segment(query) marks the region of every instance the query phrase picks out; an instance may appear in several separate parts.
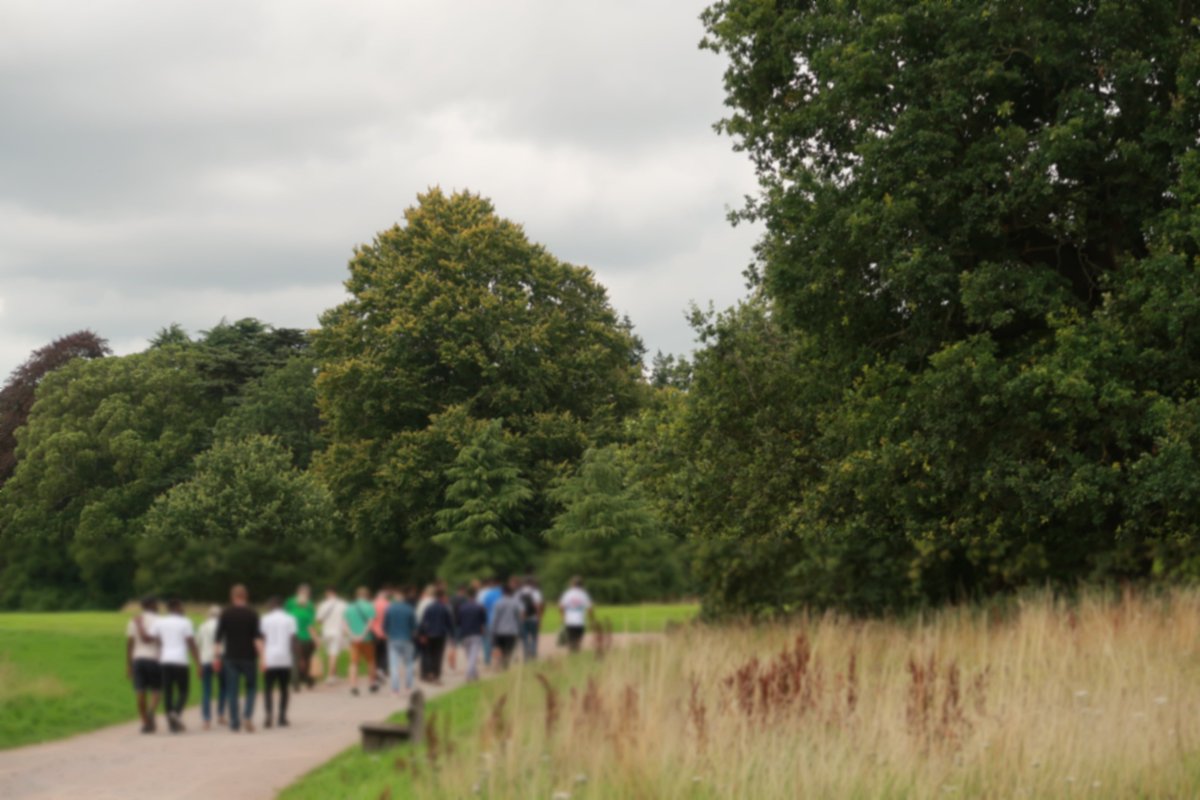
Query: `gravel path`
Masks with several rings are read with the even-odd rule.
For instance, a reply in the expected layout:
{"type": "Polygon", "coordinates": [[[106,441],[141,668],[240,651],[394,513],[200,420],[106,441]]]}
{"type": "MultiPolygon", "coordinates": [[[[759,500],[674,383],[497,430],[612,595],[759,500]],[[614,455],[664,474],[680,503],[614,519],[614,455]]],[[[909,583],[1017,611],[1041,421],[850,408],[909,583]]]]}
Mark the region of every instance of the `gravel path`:
{"type": "MultiPolygon", "coordinates": [[[[141,736],[136,720],[57,741],[0,752],[0,797],[4,800],[63,800],[70,797],[91,800],[166,800],[200,798],[207,800],[264,800],[272,797],[299,777],[360,740],[358,727],[362,722],[382,720],[407,706],[407,698],[394,698],[388,690],[352,697],[343,683],[293,695],[289,712],[290,728],[265,730],[260,725],[264,713],[260,690],[255,709],[256,733],[234,733],[216,726],[203,732],[197,707],[185,711],[186,734],[166,734],[161,715],[158,735],[141,736]]],[[[463,660],[460,653],[459,670],[446,673],[443,687],[422,686],[428,700],[453,689],[463,683],[463,660]]],[[[559,654],[552,637],[542,636],[541,653],[559,654]]],[[[200,690],[193,676],[192,692],[200,690]]]]}

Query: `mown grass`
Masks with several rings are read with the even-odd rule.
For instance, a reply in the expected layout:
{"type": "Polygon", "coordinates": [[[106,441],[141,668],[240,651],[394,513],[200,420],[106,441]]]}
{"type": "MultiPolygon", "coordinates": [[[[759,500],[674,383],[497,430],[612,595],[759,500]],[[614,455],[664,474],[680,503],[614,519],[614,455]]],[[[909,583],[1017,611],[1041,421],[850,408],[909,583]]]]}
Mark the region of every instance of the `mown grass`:
{"type": "Polygon", "coordinates": [[[1200,797],[1200,590],[1182,590],[1154,597],[1091,594],[1071,603],[1046,596],[1025,598],[1005,607],[953,609],[900,621],[857,621],[831,615],[805,618],[780,626],[713,628],[690,626],[655,643],[613,651],[599,664],[589,655],[519,670],[461,696],[449,750],[444,736],[434,754],[402,753],[373,760],[346,754],[341,771],[323,772],[320,786],[303,781],[284,797],[555,798],[619,798],[1200,797]]]}
{"type": "MultiPolygon", "coordinates": [[[[137,718],[134,697],[125,673],[124,631],[131,612],[40,613],[0,613],[0,748],[9,748],[58,738],[137,718]]],[[[664,629],[669,623],[683,621],[697,614],[696,605],[662,605],[610,607],[598,611],[601,618],[611,622],[615,631],[651,631],[664,629]]],[[[543,630],[555,631],[560,623],[557,609],[549,609],[543,630]]],[[[203,606],[188,607],[197,623],[202,619],[203,606]]],[[[198,701],[200,687],[193,679],[191,703],[198,701]]],[[[345,672],[345,658],[343,654],[341,672],[345,672]]]]}

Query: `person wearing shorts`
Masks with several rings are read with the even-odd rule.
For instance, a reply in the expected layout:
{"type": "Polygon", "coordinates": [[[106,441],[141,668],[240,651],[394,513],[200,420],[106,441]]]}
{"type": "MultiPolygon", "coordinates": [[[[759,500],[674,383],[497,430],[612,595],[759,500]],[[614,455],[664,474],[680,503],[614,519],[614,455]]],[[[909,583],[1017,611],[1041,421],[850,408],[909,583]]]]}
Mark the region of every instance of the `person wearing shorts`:
{"type": "Polygon", "coordinates": [[[560,599],[559,604],[567,634],[567,643],[571,653],[580,651],[588,618],[594,616],[592,600],[584,588],[582,579],[577,576],[571,579],[571,586],[563,594],[560,599]]]}
{"type": "Polygon", "coordinates": [[[348,635],[345,618],[347,604],[333,587],[328,587],[325,592],[325,597],[317,609],[317,621],[321,627],[321,641],[327,657],[326,684],[333,684],[337,679],[337,662],[341,652],[348,647],[348,635]]]}
{"type": "Polygon", "coordinates": [[[362,662],[369,681],[369,687],[372,694],[378,690],[375,653],[376,649],[371,627],[375,612],[369,589],[361,586],[357,591],[355,600],[349,604],[343,616],[350,636],[350,657],[349,678],[351,695],[358,695],[358,677],[359,663],[362,662]]]}
{"type": "Polygon", "coordinates": [[[182,718],[190,688],[189,654],[198,668],[201,662],[196,642],[193,623],[185,616],[182,601],[172,598],[167,604],[168,615],[156,618],[148,628],[138,621],[139,633],[143,641],[156,641],[160,648],[160,664],[163,692],[164,709],[170,731],[177,734],[185,730],[182,718]]]}
{"type": "Polygon", "coordinates": [[[500,669],[508,668],[520,634],[523,618],[521,604],[515,597],[512,582],[503,585],[501,599],[495,604],[491,624],[491,631],[495,645],[500,653],[500,669]]]}
{"type": "Polygon", "coordinates": [[[142,599],[138,618],[130,619],[126,631],[127,676],[131,681],[136,695],[138,712],[142,722],[141,733],[150,734],[156,731],[155,717],[161,693],[162,681],[159,661],[160,647],[156,641],[145,641],[139,631],[139,617],[142,629],[149,629],[157,619],[158,601],[152,597],[142,599]]]}

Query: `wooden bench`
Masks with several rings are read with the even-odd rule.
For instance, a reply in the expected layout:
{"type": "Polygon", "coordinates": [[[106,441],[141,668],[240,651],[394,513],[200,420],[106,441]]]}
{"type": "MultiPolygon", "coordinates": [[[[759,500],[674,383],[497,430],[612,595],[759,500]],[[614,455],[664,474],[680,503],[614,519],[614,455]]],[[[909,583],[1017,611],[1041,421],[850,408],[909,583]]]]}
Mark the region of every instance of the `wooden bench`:
{"type": "Polygon", "coordinates": [[[420,690],[415,690],[410,694],[409,707],[407,712],[408,724],[402,725],[388,722],[366,723],[360,726],[363,752],[376,752],[396,746],[405,742],[420,743],[423,737],[424,719],[424,696],[420,690]]]}

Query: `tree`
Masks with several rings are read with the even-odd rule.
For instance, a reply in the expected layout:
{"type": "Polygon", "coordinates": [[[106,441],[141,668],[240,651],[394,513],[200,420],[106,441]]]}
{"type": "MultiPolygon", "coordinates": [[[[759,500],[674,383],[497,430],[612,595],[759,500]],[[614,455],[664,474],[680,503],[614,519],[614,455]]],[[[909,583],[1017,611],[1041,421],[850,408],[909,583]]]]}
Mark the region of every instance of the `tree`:
{"type": "Polygon", "coordinates": [[[552,544],[541,570],[543,582],[552,590],[564,590],[573,575],[586,576],[590,593],[600,602],[635,602],[672,597],[682,585],[682,571],[677,556],[678,542],[666,536],[650,505],[628,481],[618,447],[610,446],[588,450],[576,473],[559,484],[552,493],[552,498],[563,507],[547,537],[552,544]]]}
{"type": "Polygon", "coordinates": [[[405,552],[404,569],[415,579],[442,549],[431,542],[442,531],[436,520],[449,482],[445,474],[480,420],[501,420],[510,442],[513,461],[533,491],[521,523],[523,536],[531,541],[550,524],[553,511],[545,495],[549,487],[590,444],[618,438],[622,420],[636,409],[642,398],[641,345],[613,310],[591,271],[561,262],[527,238],[519,225],[498,217],[489,201],[470,193],[447,194],[433,188],[406,211],[404,221],[357,250],[350,263],[349,300],[323,315],[313,343],[320,363],[316,391],[330,446],[316,459],[316,467],[334,493],[363,562],[351,572],[368,576],[378,566],[377,552],[405,552]]]}
{"type": "Polygon", "coordinates": [[[158,497],[148,514],[137,548],[139,567],[136,583],[143,591],[216,601],[225,597],[231,584],[244,582],[262,596],[287,593],[299,582],[330,573],[332,561],[333,504],[328,491],[312,474],[300,471],[292,464],[292,454],[271,436],[252,435],[245,438],[223,440],[196,458],[192,477],[158,497]]]}
{"type": "Polygon", "coordinates": [[[518,528],[523,509],[533,495],[528,481],[523,478],[512,456],[511,446],[505,441],[501,420],[493,420],[480,426],[478,432],[459,452],[447,472],[449,483],[445,492],[445,507],[435,515],[444,532],[434,537],[436,543],[446,548],[447,554],[441,568],[441,576],[454,583],[489,574],[499,576],[515,574],[530,567],[535,546],[518,528]]]}
{"type": "Polygon", "coordinates": [[[783,332],[810,353],[803,385],[814,389],[790,431],[808,464],[791,500],[771,499],[760,510],[787,520],[788,537],[819,558],[781,562],[738,599],[744,607],[779,608],[787,577],[825,587],[823,602],[870,610],[1044,583],[1191,573],[1200,538],[1166,507],[1169,492],[1196,497],[1200,473],[1188,475],[1200,340],[1200,205],[1200,164],[1194,132],[1200,128],[1200,39],[1193,2],[1143,2],[1134,20],[1120,3],[778,3],[726,0],[706,11],[707,45],[730,58],[725,84],[732,115],[720,125],[754,161],[762,190],[741,215],[765,222],[757,270],[783,332]]]}
{"type": "Polygon", "coordinates": [[[89,330],[81,330],[59,338],[32,353],[28,359],[14,370],[0,390],[0,487],[10,478],[16,466],[17,431],[27,420],[34,401],[37,386],[47,374],[76,358],[96,359],[111,354],[107,341],[89,330]]]}
{"type": "Polygon", "coordinates": [[[214,434],[218,440],[243,439],[253,434],[270,435],[290,451],[296,466],[302,469],[307,468],[313,457],[324,445],[320,416],[316,404],[315,363],[309,355],[294,355],[279,365],[266,369],[261,376],[249,382],[238,395],[232,410],[217,422],[214,434]]]}
{"type": "Polygon", "coordinates": [[[194,352],[167,348],[118,358],[75,360],[46,376],[38,386],[35,402],[19,441],[17,469],[0,493],[0,603],[6,606],[117,605],[132,596],[134,574],[133,541],[141,530],[144,515],[157,495],[189,475],[192,458],[208,445],[221,404],[206,397],[194,352]]]}

